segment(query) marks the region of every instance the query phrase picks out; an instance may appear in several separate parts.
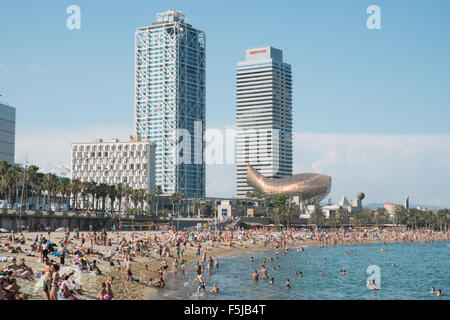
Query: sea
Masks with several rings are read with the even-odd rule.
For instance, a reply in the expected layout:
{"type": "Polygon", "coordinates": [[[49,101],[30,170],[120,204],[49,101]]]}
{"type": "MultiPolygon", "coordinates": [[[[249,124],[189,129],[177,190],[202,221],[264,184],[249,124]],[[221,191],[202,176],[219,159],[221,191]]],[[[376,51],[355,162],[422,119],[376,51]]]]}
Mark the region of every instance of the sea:
{"type": "Polygon", "coordinates": [[[419,242],[409,243],[380,243],[368,245],[339,245],[327,248],[316,246],[303,247],[305,251],[298,251],[299,247],[291,248],[285,256],[282,251],[269,250],[265,251],[256,251],[219,257],[219,267],[210,273],[206,266],[205,275],[208,290],[215,282],[219,288],[219,293],[197,294],[197,285],[192,285],[195,275],[195,264],[188,265],[184,277],[172,275],[166,278],[168,288],[153,290],[147,299],[156,300],[254,300],[414,300],[441,300],[450,298],[450,242],[437,242],[424,244],[419,242]],[[274,278],[273,284],[269,284],[269,280],[262,280],[260,276],[257,282],[252,281],[253,270],[260,270],[265,257],[268,261],[266,267],[269,278],[274,278]],[[376,292],[367,287],[367,279],[374,279],[379,288],[376,292]],[[440,297],[430,293],[432,286],[443,291],[444,295],[440,297]],[[286,289],[286,279],[289,279],[291,288],[286,289]],[[296,276],[296,271],[303,272],[303,277],[296,276]],[[347,271],[346,275],[339,274],[341,269],[347,271]],[[269,258],[275,258],[272,263],[269,258]],[[249,260],[253,256],[253,263],[249,260]],[[321,276],[320,271],[325,272],[321,276]]]}

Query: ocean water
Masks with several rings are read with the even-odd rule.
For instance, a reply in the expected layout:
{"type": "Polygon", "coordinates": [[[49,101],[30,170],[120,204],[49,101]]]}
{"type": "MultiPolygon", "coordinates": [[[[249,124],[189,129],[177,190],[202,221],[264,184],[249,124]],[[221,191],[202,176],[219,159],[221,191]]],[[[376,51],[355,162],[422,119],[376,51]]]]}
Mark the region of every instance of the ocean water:
{"type": "Polygon", "coordinates": [[[284,300],[332,300],[347,299],[351,300],[416,299],[423,300],[450,299],[450,242],[436,242],[432,244],[417,243],[396,243],[365,245],[340,245],[330,248],[322,248],[314,246],[304,247],[305,251],[299,253],[294,247],[285,255],[274,250],[262,251],[219,257],[220,268],[209,275],[206,266],[205,279],[209,290],[215,282],[221,291],[217,294],[210,293],[198,295],[196,291],[197,285],[190,284],[195,278],[194,265],[189,265],[184,278],[171,276],[167,280],[168,288],[156,290],[148,299],[225,300],[255,299],[284,300]],[[273,285],[266,280],[253,281],[251,277],[254,270],[260,270],[264,256],[268,261],[266,267],[269,278],[275,277],[273,285]],[[381,288],[377,291],[369,290],[366,286],[367,279],[372,275],[381,288]],[[429,292],[432,286],[443,291],[444,296],[439,297],[429,292]],[[286,288],[286,278],[290,279],[291,289],[286,288]],[[303,272],[303,277],[296,276],[296,270],[303,272]],[[348,275],[339,274],[340,269],[345,269],[348,275]],[[369,266],[378,272],[374,273],[367,270],[369,266]],[[254,257],[254,262],[250,263],[250,256],[254,257]],[[273,263],[268,260],[277,257],[273,263]],[[322,269],[324,276],[319,275],[322,269]],[[346,254],[347,249],[351,254],[346,254]]]}

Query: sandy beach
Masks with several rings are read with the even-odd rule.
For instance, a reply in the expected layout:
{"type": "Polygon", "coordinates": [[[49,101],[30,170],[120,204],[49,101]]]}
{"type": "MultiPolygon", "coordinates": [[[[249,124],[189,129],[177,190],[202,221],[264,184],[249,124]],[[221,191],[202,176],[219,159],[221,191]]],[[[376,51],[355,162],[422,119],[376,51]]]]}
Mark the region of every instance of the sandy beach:
{"type": "MultiPolygon", "coordinates": [[[[81,272],[81,284],[83,293],[80,298],[88,300],[99,300],[101,284],[110,276],[115,277],[112,286],[114,294],[114,299],[123,300],[135,300],[144,299],[152,288],[142,282],[141,281],[158,278],[158,272],[161,267],[161,261],[156,252],[151,252],[152,258],[136,256],[132,264],[133,277],[141,280],[137,283],[128,281],[125,269],[125,263],[122,263],[121,267],[111,266],[108,263],[98,260],[97,264],[103,275],[96,275],[92,273],[85,272],[81,272]]],[[[208,256],[214,256],[218,257],[226,255],[252,251],[274,249],[275,244],[268,244],[268,245],[244,243],[240,246],[235,245],[231,247],[221,244],[216,247],[212,247],[212,241],[207,241],[203,244],[202,251],[206,250],[208,256]]],[[[11,263],[11,260],[14,256],[18,262],[21,258],[25,258],[25,264],[33,269],[34,274],[42,274],[43,270],[43,265],[39,260],[39,252],[33,252],[34,256],[30,256],[26,253],[0,253],[0,257],[7,257],[8,261],[0,262],[0,269],[11,263]]],[[[21,292],[26,292],[29,296],[29,300],[38,300],[47,299],[42,288],[35,291],[36,283],[38,279],[34,281],[30,281],[22,279],[17,279],[18,285],[22,288],[21,292]]],[[[196,254],[197,248],[188,244],[184,253],[184,258],[187,264],[200,260],[196,254]]],[[[24,245],[17,244],[23,251],[27,250],[34,241],[36,237],[42,234],[47,237],[47,233],[30,232],[24,234],[26,241],[24,245]]],[[[143,237],[158,235],[161,231],[147,231],[143,232],[135,232],[135,239],[143,237]]],[[[52,232],[50,238],[53,243],[60,243],[64,236],[64,232],[52,232]]],[[[94,244],[92,248],[96,251],[110,251],[110,247],[94,244]]],[[[319,241],[309,240],[305,242],[300,241],[292,245],[309,245],[320,244],[319,241]]],[[[120,238],[124,237],[128,240],[131,240],[131,231],[120,231],[120,238]]],[[[175,259],[173,256],[166,259],[169,267],[167,273],[173,270],[172,264],[175,259]]],[[[66,258],[65,266],[71,268],[71,258],[66,258]]],[[[59,262],[59,258],[50,255],[50,259],[59,262]]],[[[90,232],[81,232],[86,236],[90,232]]],[[[2,234],[2,238],[9,234],[2,234]]]]}
{"type": "MultiPolygon", "coordinates": [[[[75,256],[67,257],[64,265],[65,271],[78,270],[79,278],[83,293],[79,298],[89,300],[96,300],[100,299],[101,284],[109,277],[113,276],[112,289],[115,300],[140,300],[148,297],[150,288],[147,283],[150,279],[157,280],[163,262],[158,255],[157,250],[150,249],[145,255],[134,254],[131,267],[133,278],[140,281],[128,281],[125,268],[126,260],[121,260],[121,266],[111,266],[109,262],[94,256],[86,255],[90,261],[97,258],[97,265],[102,274],[97,276],[94,272],[79,271],[78,266],[73,265],[75,256]]],[[[19,246],[25,253],[9,253],[0,251],[0,257],[8,259],[0,263],[0,269],[11,263],[11,258],[15,257],[18,262],[21,258],[25,258],[25,264],[33,269],[35,280],[17,279],[17,283],[21,288],[21,292],[27,293],[30,300],[46,299],[43,289],[37,285],[40,276],[43,272],[43,264],[39,259],[39,252],[28,251],[37,236],[43,235],[48,239],[47,233],[30,232],[23,234],[26,240],[25,244],[13,244],[13,246],[19,246]]],[[[276,249],[280,243],[276,241],[268,242],[264,246],[262,238],[265,232],[256,232],[245,241],[233,239],[231,247],[228,241],[217,241],[213,243],[211,239],[201,241],[201,255],[221,257],[225,255],[262,250],[276,249]]],[[[392,236],[379,240],[354,238],[346,239],[345,242],[334,238],[332,243],[321,239],[314,240],[293,238],[284,244],[284,248],[299,246],[322,245],[326,243],[333,245],[343,243],[367,244],[377,242],[390,242],[399,241],[398,236],[392,236]]],[[[120,232],[108,232],[108,237],[119,239],[124,238],[130,244],[137,240],[150,239],[155,236],[161,238],[161,231],[148,231],[140,232],[122,231],[120,232]]],[[[187,242],[183,255],[186,264],[201,260],[197,253],[197,247],[195,243],[187,242]]],[[[105,255],[119,245],[115,242],[112,246],[101,245],[93,243],[92,248],[96,252],[101,252],[105,255]]],[[[49,239],[58,245],[64,239],[64,232],[52,232],[49,239]]],[[[173,262],[176,258],[173,254],[164,259],[168,266],[164,274],[168,273],[172,270],[173,262]]],[[[7,237],[11,234],[1,234],[0,239],[3,244],[7,241],[7,237]]],[[[59,264],[59,257],[49,255],[51,259],[59,264]]],[[[431,235],[427,235],[421,240],[430,240],[435,238],[431,235]]],[[[407,238],[400,241],[420,240],[420,238],[414,239],[407,238]]],[[[90,232],[79,232],[87,237],[90,232]]],[[[85,247],[91,247],[87,240],[85,247]]]]}

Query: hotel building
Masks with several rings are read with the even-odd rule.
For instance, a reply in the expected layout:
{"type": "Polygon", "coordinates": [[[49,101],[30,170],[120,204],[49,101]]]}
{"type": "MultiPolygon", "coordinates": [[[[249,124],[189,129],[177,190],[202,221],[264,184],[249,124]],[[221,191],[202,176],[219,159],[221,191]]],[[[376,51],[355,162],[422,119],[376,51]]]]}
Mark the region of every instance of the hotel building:
{"type": "Polygon", "coordinates": [[[156,143],[156,179],[155,184],[161,186],[164,193],[180,193],[186,197],[205,197],[205,165],[203,156],[205,145],[203,139],[205,128],[205,34],[189,25],[185,15],[178,11],[168,11],[157,15],[157,20],[151,26],[141,27],[135,31],[135,133],[141,136],[143,140],[149,140],[156,143]]]}
{"type": "Polygon", "coordinates": [[[127,184],[134,189],[145,189],[148,194],[153,194],[155,185],[155,144],[149,141],[141,141],[140,137],[132,134],[129,142],[122,142],[117,139],[113,139],[109,142],[105,142],[101,139],[96,139],[89,143],[71,143],[71,178],[86,182],[104,183],[110,185],[121,183],[127,184]]]}
{"type": "Polygon", "coordinates": [[[246,174],[247,170],[246,165],[250,164],[265,177],[272,178],[282,178],[292,175],[292,89],[291,66],[283,61],[282,51],[273,47],[252,48],[246,51],[246,61],[237,63],[237,133],[236,137],[237,191],[237,197],[245,197],[247,192],[254,189],[247,184],[246,174]]]}

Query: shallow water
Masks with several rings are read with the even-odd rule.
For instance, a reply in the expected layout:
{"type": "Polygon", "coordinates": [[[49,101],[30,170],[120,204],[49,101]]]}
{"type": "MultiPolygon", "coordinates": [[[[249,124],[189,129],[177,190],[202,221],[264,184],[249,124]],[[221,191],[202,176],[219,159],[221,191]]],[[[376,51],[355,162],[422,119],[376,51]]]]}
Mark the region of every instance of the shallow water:
{"type": "Polygon", "coordinates": [[[299,252],[295,249],[291,249],[286,256],[274,251],[262,251],[229,256],[219,258],[220,268],[211,274],[205,273],[207,289],[211,289],[214,282],[220,287],[220,294],[197,294],[195,285],[190,285],[195,278],[194,265],[189,265],[184,279],[171,277],[167,282],[169,288],[156,290],[148,299],[226,300],[247,299],[268,299],[272,300],[311,299],[327,300],[332,299],[374,300],[385,299],[450,299],[450,246],[448,242],[438,242],[431,244],[423,244],[417,243],[400,243],[365,245],[339,245],[331,248],[305,247],[305,252],[299,252]],[[371,274],[366,272],[369,266],[378,266],[380,277],[377,281],[381,288],[377,291],[368,290],[365,283],[371,274]],[[252,281],[251,274],[256,269],[260,270],[264,256],[268,260],[266,267],[269,278],[275,277],[274,284],[270,285],[268,280],[252,281]],[[429,293],[432,286],[443,291],[445,295],[441,297],[429,293]],[[291,289],[286,289],[286,278],[290,279],[291,289]],[[349,274],[339,275],[339,269],[345,269],[349,274]],[[296,270],[303,271],[303,277],[296,276],[296,270]],[[280,259],[273,262],[268,261],[272,257],[280,259]],[[254,256],[254,262],[250,263],[250,256],[254,256]],[[324,271],[324,276],[320,275],[319,270],[324,271]],[[350,254],[345,254],[348,249],[350,254]],[[282,269],[277,269],[279,264],[282,269]],[[275,266],[276,270],[271,269],[275,266]]]}

